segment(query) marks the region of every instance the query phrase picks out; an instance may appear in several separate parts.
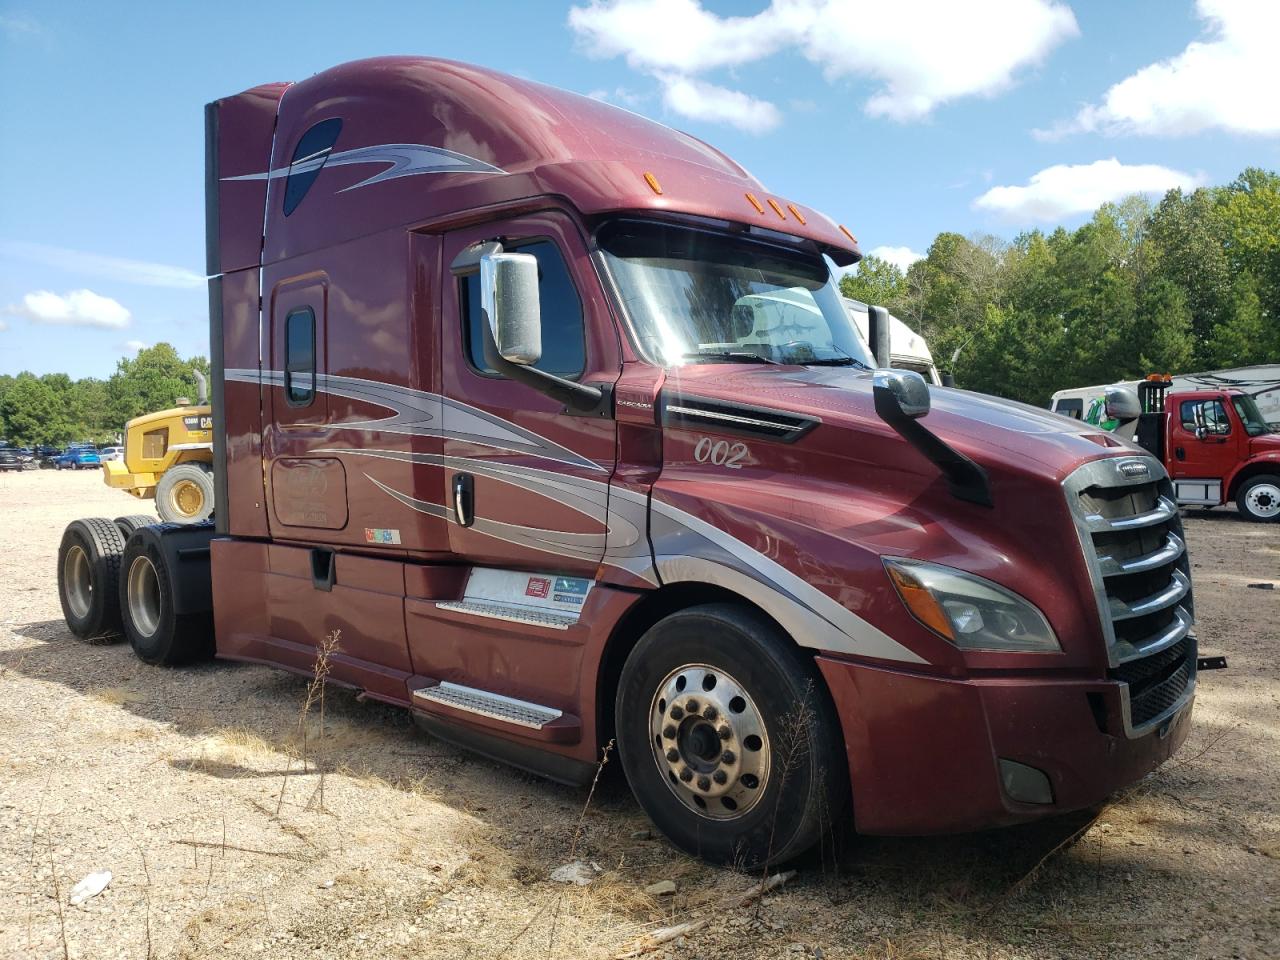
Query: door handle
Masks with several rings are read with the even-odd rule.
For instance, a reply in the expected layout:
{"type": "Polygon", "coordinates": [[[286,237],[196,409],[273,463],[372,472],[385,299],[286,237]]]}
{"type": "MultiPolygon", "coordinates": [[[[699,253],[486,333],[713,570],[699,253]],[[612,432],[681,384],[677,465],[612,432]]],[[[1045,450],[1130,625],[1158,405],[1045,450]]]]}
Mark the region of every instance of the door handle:
{"type": "Polygon", "coordinates": [[[474,488],[473,477],[466,473],[458,473],[453,476],[452,486],[453,500],[456,522],[463,527],[470,527],[474,521],[474,488]]]}
{"type": "Polygon", "coordinates": [[[1183,447],[1179,446],[1175,448],[1175,455],[1177,459],[1181,461],[1185,459],[1185,451],[1183,447]]]}

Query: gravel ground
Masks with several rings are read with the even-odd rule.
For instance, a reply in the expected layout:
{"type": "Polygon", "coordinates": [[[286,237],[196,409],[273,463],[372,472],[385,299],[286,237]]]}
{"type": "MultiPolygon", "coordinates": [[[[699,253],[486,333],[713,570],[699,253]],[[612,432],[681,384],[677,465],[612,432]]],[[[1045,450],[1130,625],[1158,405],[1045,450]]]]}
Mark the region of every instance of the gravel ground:
{"type": "Polygon", "coordinates": [[[180,670],[147,668],[122,644],[91,646],[76,641],[63,627],[53,573],[63,525],[78,516],[147,512],[124,494],[104,488],[97,473],[0,475],[0,957],[206,957],[609,957],[636,947],[641,937],[671,923],[706,918],[705,926],[646,955],[657,957],[1055,958],[1060,957],[1280,957],[1280,527],[1250,526],[1226,509],[1188,518],[1203,653],[1227,653],[1231,669],[1202,675],[1191,738],[1173,761],[1101,810],[1031,827],[926,841],[854,838],[799,865],[796,879],[757,904],[736,903],[758,878],[704,867],[655,839],[611,763],[594,795],[552,785],[459,752],[414,731],[404,712],[329,692],[325,737],[310,725],[311,752],[325,774],[300,772],[299,716],[306,682],[265,668],[218,663],[180,670]],[[67,893],[80,878],[104,868],[114,875],[105,892],[73,908],[67,893]],[[549,872],[577,858],[602,870],[586,887],[553,883],[549,872]],[[675,894],[645,893],[652,883],[670,880],[675,894]]]}

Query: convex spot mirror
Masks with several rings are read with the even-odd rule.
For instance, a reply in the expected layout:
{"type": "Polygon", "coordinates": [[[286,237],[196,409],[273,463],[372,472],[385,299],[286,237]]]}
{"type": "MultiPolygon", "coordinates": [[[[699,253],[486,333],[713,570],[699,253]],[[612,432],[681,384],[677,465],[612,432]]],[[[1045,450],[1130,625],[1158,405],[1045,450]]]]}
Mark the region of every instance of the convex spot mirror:
{"type": "Polygon", "coordinates": [[[914,419],[922,417],[929,413],[931,406],[931,398],[928,384],[920,374],[912,371],[889,369],[879,369],[874,372],[873,384],[875,392],[886,391],[891,396],[904,416],[914,419]]]}
{"type": "Polygon", "coordinates": [[[1125,387],[1112,386],[1106,388],[1104,404],[1107,418],[1125,422],[1137,419],[1141,413],[1141,404],[1135,391],[1125,387]]]}
{"type": "Polygon", "coordinates": [[[526,366],[536,364],[542,354],[538,268],[538,263],[534,255],[510,252],[490,253],[482,255],[480,262],[481,305],[499,356],[507,362],[526,366]]]}

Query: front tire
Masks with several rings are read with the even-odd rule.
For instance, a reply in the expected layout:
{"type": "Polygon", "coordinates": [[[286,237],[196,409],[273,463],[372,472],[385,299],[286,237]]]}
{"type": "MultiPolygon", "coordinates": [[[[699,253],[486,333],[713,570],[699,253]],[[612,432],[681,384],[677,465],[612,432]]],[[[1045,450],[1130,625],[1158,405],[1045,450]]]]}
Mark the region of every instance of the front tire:
{"type": "Polygon", "coordinates": [[[161,518],[168,522],[191,524],[205,521],[212,515],[214,508],[214,486],[211,472],[199,463],[184,463],[173,467],[166,471],[157,484],[156,493],[156,508],[161,518]]]}
{"type": "Polygon", "coordinates": [[[119,573],[124,543],[117,526],[111,521],[101,517],[74,520],[66,529],[59,548],[57,576],[59,596],[66,623],[73,634],[84,640],[98,639],[119,632],[121,624],[118,596],[119,573]]]}
{"type": "Polygon", "coordinates": [[[659,829],[682,850],[712,862],[750,869],[791,860],[816,843],[844,811],[848,780],[834,708],[811,657],[798,650],[774,623],[755,611],[729,604],[710,604],[675,613],[653,626],[631,652],[623,668],[616,700],[616,728],[621,761],[637,799],[659,829]]]}
{"type": "Polygon", "coordinates": [[[1250,478],[1240,488],[1237,494],[1237,505],[1240,512],[1246,519],[1256,522],[1280,522],[1280,476],[1263,474],[1250,478]]]}

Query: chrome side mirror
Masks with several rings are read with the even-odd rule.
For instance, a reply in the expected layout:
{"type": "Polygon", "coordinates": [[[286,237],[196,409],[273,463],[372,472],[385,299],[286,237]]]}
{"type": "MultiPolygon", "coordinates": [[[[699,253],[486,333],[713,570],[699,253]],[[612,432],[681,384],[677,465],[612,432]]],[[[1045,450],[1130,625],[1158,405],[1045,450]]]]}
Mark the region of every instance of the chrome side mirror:
{"type": "Polygon", "coordinates": [[[481,306],[499,356],[508,362],[525,366],[536,364],[542,354],[538,269],[537,259],[531,254],[486,252],[480,259],[481,306]]]}
{"type": "Polygon", "coordinates": [[[1125,387],[1117,386],[1106,387],[1104,405],[1107,418],[1125,422],[1137,419],[1141,413],[1141,404],[1136,392],[1125,387]]]}
{"type": "Polygon", "coordinates": [[[931,398],[928,385],[921,374],[911,371],[892,369],[876,369],[873,376],[873,390],[875,394],[892,398],[902,416],[912,419],[918,419],[928,414],[931,407],[931,398]]]}

